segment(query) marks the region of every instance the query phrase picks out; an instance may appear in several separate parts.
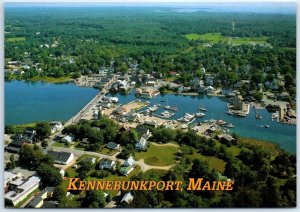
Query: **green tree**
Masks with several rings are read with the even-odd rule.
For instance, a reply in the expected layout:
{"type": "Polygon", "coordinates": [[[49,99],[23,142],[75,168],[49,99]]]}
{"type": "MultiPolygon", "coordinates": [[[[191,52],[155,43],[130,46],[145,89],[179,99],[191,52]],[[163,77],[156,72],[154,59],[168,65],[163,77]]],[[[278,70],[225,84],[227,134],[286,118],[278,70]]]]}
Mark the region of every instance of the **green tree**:
{"type": "Polygon", "coordinates": [[[50,137],[51,132],[51,128],[49,123],[45,122],[40,122],[42,123],[37,123],[36,126],[36,137],[40,140],[42,140],[48,137],[49,135],[50,137]]]}
{"type": "Polygon", "coordinates": [[[42,185],[43,187],[52,186],[57,186],[61,184],[63,180],[58,168],[55,167],[47,164],[42,164],[37,168],[37,172],[40,177],[41,177],[42,185]]]}

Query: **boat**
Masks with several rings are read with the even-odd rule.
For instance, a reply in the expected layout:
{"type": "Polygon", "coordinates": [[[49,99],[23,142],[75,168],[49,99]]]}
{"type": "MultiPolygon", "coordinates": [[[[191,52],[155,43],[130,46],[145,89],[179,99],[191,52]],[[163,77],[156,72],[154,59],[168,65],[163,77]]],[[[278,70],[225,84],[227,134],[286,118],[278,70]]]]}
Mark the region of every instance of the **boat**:
{"type": "Polygon", "coordinates": [[[195,116],[197,118],[201,118],[205,116],[205,114],[200,112],[201,113],[196,113],[195,116]]]}
{"type": "Polygon", "coordinates": [[[230,123],[226,124],[228,125],[224,125],[224,127],[230,128],[234,128],[234,125],[230,123]]]}
{"type": "Polygon", "coordinates": [[[223,125],[228,124],[223,120],[218,120],[217,123],[219,125],[223,125]]]}
{"type": "Polygon", "coordinates": [[[200,107],[199,110],[202,111],[207,111],[207,109],[203,107],[200,107]]]}
{"type": "Polygon", "coordinates": [[[161,116],[165,118],[169,118],[173,116],[175,113],[170,113],[169,111],[165,111],[161,113],[161,116]]]}
{"type": "Polygon", "coordinates": [[[160,102],[165,102],[165,100],[161,100],[160,102]]]}
{"type": "Polygon", "coordinates": [[[247,115],[243,113],[238,113],[237,115],[240,117],[246,117],[247,115]]]}
{"type": "Polygon", "coordinates": [[[269,125],[265,125],[265,128],[269,128],[270,126],[269,125]]]}
{"type": "Polygon", "coordinates": [[[233,113],[229,111],[224,112],[229,115],[233,115],[233,113]]]}
{"type": "Polygon", "coordinates": [[[263,117],[257,113],[256,115],[256,119],[261,119],[263,117]]]}

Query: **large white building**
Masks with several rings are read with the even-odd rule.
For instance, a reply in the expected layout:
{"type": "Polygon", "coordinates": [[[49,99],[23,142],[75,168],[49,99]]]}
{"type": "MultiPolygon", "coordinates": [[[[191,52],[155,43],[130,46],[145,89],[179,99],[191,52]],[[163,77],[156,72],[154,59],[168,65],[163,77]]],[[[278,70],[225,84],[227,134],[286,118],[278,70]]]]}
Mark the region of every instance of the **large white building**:
{"type": "Polygon", "coordinates": [[[9,191],[4,195],[5,199],[6,202],[11,204],[14,206],[16,205],[23,200],[31,193],[39,187],[40,179],[40,178],[36,176],[33,176],[27,179],[18,178],[11,181],[9,183],[11,188],[13,189],[9,191]]]}

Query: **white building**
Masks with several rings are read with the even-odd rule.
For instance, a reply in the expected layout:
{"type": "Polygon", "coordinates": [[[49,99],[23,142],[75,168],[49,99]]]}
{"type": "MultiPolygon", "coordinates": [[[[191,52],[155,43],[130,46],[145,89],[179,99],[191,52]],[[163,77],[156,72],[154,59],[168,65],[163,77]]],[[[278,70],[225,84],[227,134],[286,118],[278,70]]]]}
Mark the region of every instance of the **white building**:
{"type": "Polygon", "coordinates": [[[7,203],[11,203],[14,207],[16,205],[23,200],[31,193],[39,187],[40,178],[36,176],[32,176],[26,180],[19,178],[14,181],[10,182],[11,183],[16,185],[17,183],[18,185],[15,189],[8,192],[4,195],[5,199],[5,200],[7,203]]]}
{"type": "Polygon", "coordinates": [[[145,138],[141,137],[139,141],[135,144],[135,149],[139,150],[143,150],[147,149],[148,142],[145,138]]]}
{"type": "Polygon", "coordinates": [[[124,202],[128,204],[131,203],[134,198],[131,193],[132,192],[129,192],[125,194],[122,199],[121,202],[122,204],[124,202]]]}
{"type": "Polygon", "coordinates": [[[131,155],[126,161],[125,160],[124,166],[133,166],[135,162],[135,161],[131,155]]]}

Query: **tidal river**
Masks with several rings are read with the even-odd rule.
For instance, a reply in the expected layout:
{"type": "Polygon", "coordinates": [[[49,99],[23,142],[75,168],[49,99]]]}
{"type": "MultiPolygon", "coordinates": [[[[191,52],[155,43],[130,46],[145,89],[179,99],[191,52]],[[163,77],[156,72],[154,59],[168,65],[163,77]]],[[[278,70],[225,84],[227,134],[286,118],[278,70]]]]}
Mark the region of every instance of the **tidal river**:
{"type": "Polygon", "coordinates": [[[49,121],[53,120],[66,121],[74,115],[84,107],[99,91],[95,89],[79,87],[72,83],[63,83],[55,84],[40,82],[19,81],[13,80],[15,81],[5,81],[5,125],[20,124],[44,121],[49,121]]]}
{"type": "MultiPolygon", "coordinates": [[[[34,122],[55,120],[66,121],[79,111],[99,92],[97,89],[89,88],[79,87],[72,83],[64,83],[54,84],[39,82],[17,81],[7,81],[5,84],[5,125],[30,123],[34,122]]],[[[199,107],[203,107],[207,108],[206,117],[196,120],[200,122],[209,119],[222,119],[232,124],[236,127],[230,129],[231,132],[235,132],[241,136],[263,140],[278,144],[284,149],[292,153],[296,153],[296,125],[285,125],[271,120],[271,114],[265,109],[259,111],[263,118],[259,120],[255,119],[255,113],[253,108],[250,109],[250,113],[247,117],[243,118],[236,117],[225,114],[226,104],[226,100],[218,97],[204,96],[192,96],[168,94],[166,95],[160,95],[155,98],[143,101],[150,101],[152,105],[157,104],[175,106],[179,109],[172,119],[180,118],[185,113],[194,113],[199,112],[199,107]],[[262,127],[269,124],[269,128],[262,127]]],[[[136,99],[135,93],[133,91],[128,95],[116,94],[115,96],[119,98],[120,103],[124,104],[136,99]]],[[[160,109],[155,113],[161,113],[164,109],[160,109]]]]}
{"type": "MultiPolygon", "coordinates": [[[[227,115],[225,112],[227,103],[226,99],[218,97],[201,95],[197,96],[178,95],[172,94],[167,94],[165,95],[160,95],[152,99],[146,99],[150,101],[150,105],[158,104],[174,106],[178,108],[178,112],[172,117],[169,119],[177,119],[181,117],[186,113],[194,113],[199,112],[199,107],[204,107],[207,109],[205,117],[197,119],[198,123],[209,119],[213,119],[217,120],[222,119],[234,125],[234,128],[230,128],[230,132],[235,132],[239,135],[245,137],[253,138],[270,142],[277,144],[282,148],[291,153],[296,153],[296,125],[286,125],[272,121],[271,114],[265,109],[258,110],[262,117],[262,119],[255,119],[255,111],[251,106],[249,115],[246,117],[238,117],[227,115]],[[269,128],[265,128],[264,125],[269,125],[269,128]]],[[[114,96],[118,97],[121,104],[127,103],[136,99],[135,93],[133,92],[128,95],[117,94],[109,96],[114,96]]],[[[154,113],[159,114],[165,110],[161,108],[154,113]]]]}

